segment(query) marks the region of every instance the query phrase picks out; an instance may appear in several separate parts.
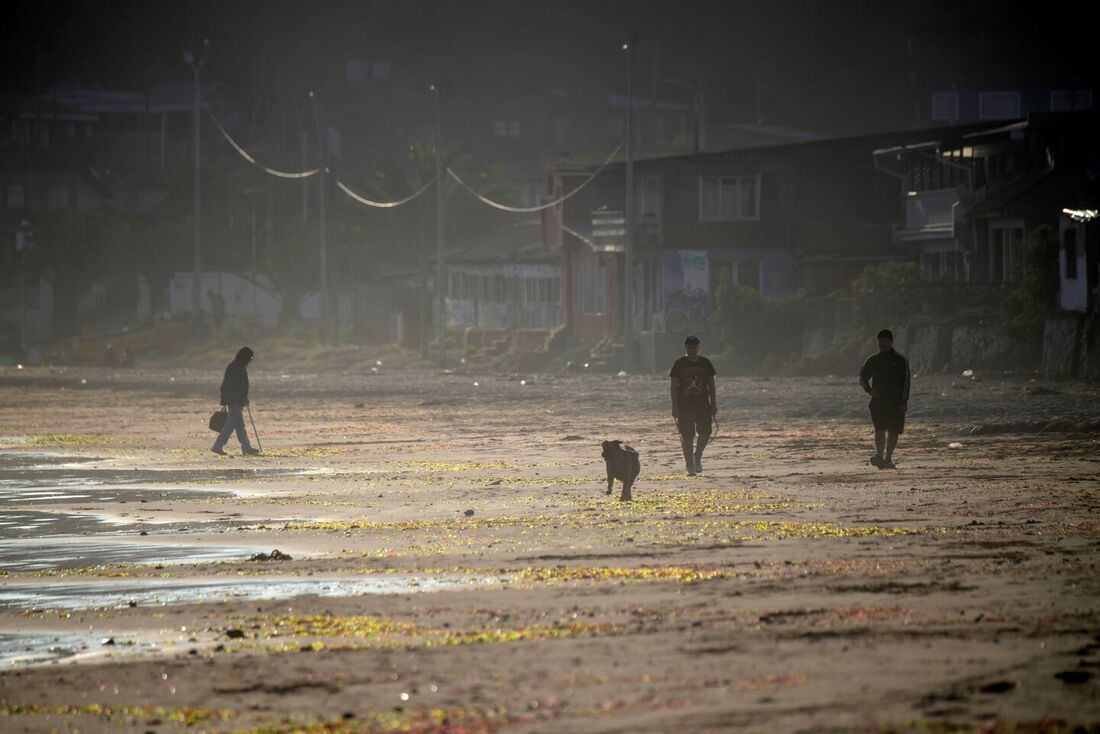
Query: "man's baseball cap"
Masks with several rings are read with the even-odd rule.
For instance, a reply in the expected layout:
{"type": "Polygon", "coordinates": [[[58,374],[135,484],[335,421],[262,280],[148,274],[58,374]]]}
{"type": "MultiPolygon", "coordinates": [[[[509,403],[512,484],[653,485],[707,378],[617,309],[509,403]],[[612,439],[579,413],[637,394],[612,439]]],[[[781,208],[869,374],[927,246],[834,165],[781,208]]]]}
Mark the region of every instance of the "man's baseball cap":
{"type": "Polygon", "coordinates": [[[690,335],[685,338],[684,343],[686,345],[697,345],[700,343],[700,339],[696,336],[690,335]]]}

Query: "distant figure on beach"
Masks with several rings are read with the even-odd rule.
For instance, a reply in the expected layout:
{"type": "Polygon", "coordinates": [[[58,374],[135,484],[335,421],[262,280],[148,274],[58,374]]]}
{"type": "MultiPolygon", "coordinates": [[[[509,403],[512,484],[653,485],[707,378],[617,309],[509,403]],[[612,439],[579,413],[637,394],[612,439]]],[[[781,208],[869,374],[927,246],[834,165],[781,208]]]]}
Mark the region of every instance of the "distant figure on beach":
{"type": "Polygon", "coordinates": [[[212,324],[215,331],[220,331],[226,315],[226,304],[222,295],[213,291],[208,289],[207,292],[208,299],[210,303],[212,324]]]}
{"type": "Polygon", "coordinates": [[[875,433],[875,453],[869,462],[878,469],[894,469],[893,456],[899,437],[903,432],[910,390],[911,375],[908,360],[893,348],[893,334],[889,329],[883,329],[877,335],[879,351],[868,358],[859,373],[860,384],[871,397],[869,407],[875,433]]]}
{"type": "Polygon", "coordinates": [[[224,426],[216,439],[211,451],[220,455],[226,455],[224,448],[231,434],[235,431],[244,455],[256,455],[261,452],[251,446],[243,420],[243,410],[248,404],[249,382],[247,367],[254,357],[253,350],[246,346],[241,348],[226,368],[220,390],[220,404],[227,407],[227,416],[224,426]]]}
{"type": "Polygon", "coordinates": [[[710,360],[698,354],[700,341],[697,336],[687,336],[684,343],[685,355],[675,362],[670,373],[671,385],[672,415],[676,421],[688,475],[694,476],[703,472],[701,460],[703,452],[712,434],[712,421],[717,413],[715,382],[716,371],[710,360]],[[697,433],[699,441],[692,446],[697,433]]]}

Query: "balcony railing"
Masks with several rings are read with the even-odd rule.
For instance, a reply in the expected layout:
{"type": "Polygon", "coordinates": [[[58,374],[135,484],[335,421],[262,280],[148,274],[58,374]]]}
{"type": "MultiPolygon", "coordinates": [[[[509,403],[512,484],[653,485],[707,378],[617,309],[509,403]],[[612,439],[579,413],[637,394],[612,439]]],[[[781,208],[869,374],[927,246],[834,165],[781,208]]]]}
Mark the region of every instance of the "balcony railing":
{"type": "Polygon", "coordinates": [[[905,219],[904,226],[897,229],[895,233],[896,240],[901,241],[950,237],[954,236],[954,227],[956,212],[960,199],[958,192],[954,188],[920,192],[910,192],[905,198],[905,219]]]}

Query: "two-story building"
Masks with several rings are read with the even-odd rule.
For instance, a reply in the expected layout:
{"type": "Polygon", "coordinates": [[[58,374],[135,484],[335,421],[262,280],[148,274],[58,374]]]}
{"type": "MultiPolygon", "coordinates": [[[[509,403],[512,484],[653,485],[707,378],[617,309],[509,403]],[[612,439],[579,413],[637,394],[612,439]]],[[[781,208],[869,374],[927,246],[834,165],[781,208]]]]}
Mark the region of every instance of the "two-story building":
{"type": "MultiPolygon", "coordinates": [[[[877,169],[871,151],[913,147],[937,132],[906,131],[898,133],[801,142],[700,154],[641,158],[635,162],[634,323],[640,331],[703,331],[707,328],[717,291],[725,283],[737,283],[770,298],[801,293],[818,297],[848,287],[867,265],[882,261],[913,259],[913,250],[899,246],[894,231],[900,207],[899,191],[877,169]]],[[[624,166],[620,159],[605,169],[584,189],[544,216],[544,241],[561,259],[563,320],[580,338],[591,342],[621,334],[623,243],[624,166]]],[[[560,157],[548,164],[545,198],[553,199],[583,183],[595,168],[595,156],[560,157]]],[[[955,136],[996,126],[988,124],[953,128],[955,136]]]]}
{"type": "MultiPolygon", "coordinates": [[[[1068,228],[1059,221],[1064,209],[1085,210],[1097,207],[1095,192],[1097,110],[1035,114],[1026,119],[972,129],[953,128],[930,131],[925,140],[876,150],[873,154],[877,168],[897,179],[904,215],[894,229],[894,241],[901,247],[910,248],[919,259],[924,279],[1000,286],[1019,282],[1026,274],[1026,241],[1040,227],[1049,227],[1054,233],[1068,228]]],[[[1065,279],[1066,262],[1061,263],[1065,279]]]]}

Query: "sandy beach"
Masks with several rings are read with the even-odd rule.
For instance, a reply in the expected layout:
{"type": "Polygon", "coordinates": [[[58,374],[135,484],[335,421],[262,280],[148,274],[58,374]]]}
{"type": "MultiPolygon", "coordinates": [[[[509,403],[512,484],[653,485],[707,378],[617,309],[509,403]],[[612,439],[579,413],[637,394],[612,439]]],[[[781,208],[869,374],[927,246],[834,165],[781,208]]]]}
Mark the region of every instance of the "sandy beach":
{"type": "Polygon", "coordinates": [[[1080,384],[1041,382],[1018,376],[917,376],[894,472],[870,467],[871,435],[864,396],[853,378],[719,379],[720,429],[698,478],[685,476],[669,411],[667,377],[407,370],[396,364],[313,373],[254,368],[251,395],[264,456],[214,456],[206,420],[215,406],[220,370],[0,367],[0,727],[2,731],[648,732],[791,731],[1100,731],[1100,390],[1080,384]],[[599,442],[619,438],[638,448],[643,469],[631,504],[607,496],[599,442]],[[277,550],[289,560],[247,560],[277,550]]]}

